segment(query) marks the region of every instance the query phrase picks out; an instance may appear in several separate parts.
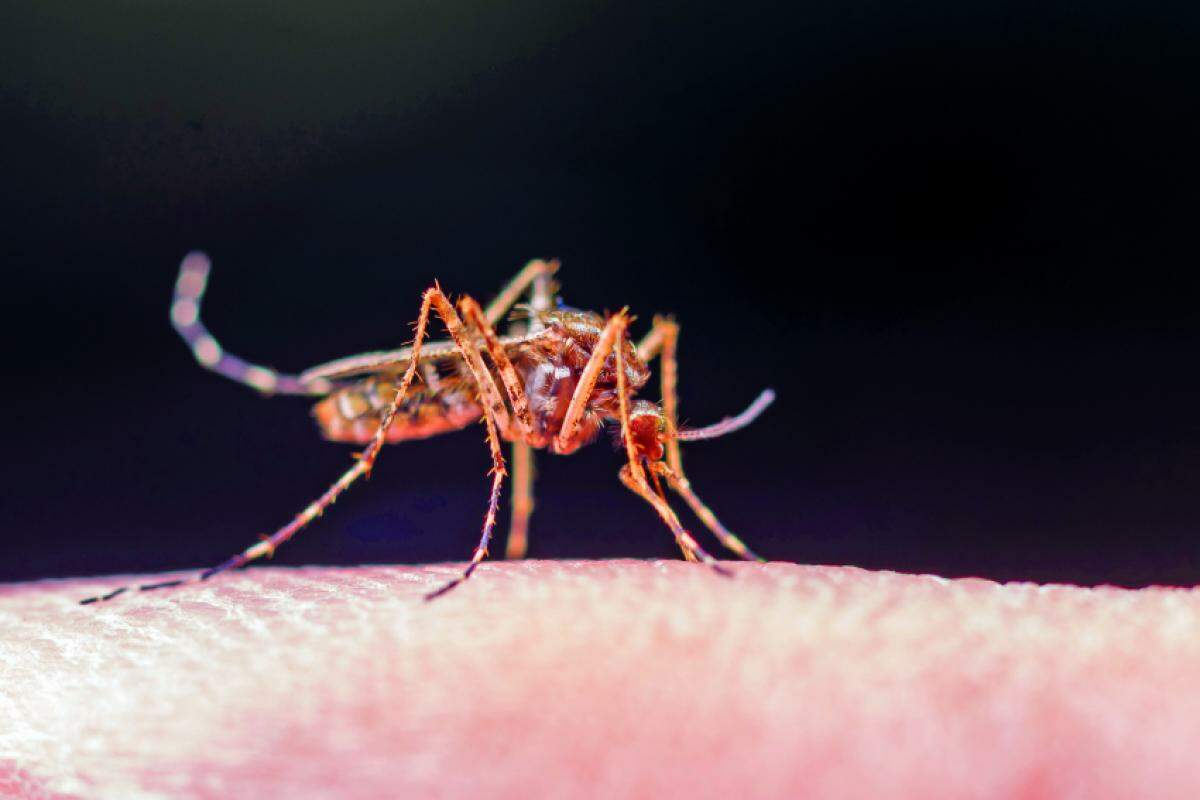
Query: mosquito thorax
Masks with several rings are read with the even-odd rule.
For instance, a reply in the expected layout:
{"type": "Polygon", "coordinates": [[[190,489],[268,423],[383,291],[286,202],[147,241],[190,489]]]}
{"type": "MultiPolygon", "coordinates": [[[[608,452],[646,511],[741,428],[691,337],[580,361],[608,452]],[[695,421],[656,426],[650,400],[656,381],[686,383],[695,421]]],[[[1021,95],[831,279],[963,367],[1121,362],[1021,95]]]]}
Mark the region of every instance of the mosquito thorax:
{"type": "MultiPolygon", "coordinates": [[[[527,441],[536,448],[548,448],[559,454],[567,454],[594,440],[607,420],[616,420],[619,416],[615,354],[610,354],[604,362],[586,406],[586,413],[574,435],[562,445],[556,441],[573,395],[605,328],[605,318],[593,312],[561,308],[538,313],[537,320],[542,330],[534,339],[510,352],[510,357],[524,386],[531,414],[533,430],[527,441]]],[[[626,383],[631,394],[642,388],[649,381],[650,369],[638,356],[634,345],[626,336],[621,343],[626,383]]]]}
{"type": "MultiPolygon", "coordinates": [[[[542,325],[553,334],[551,338],[557,341],[556,353],[559,363],[578,372],[584,368],[605,327],[605,319],[598,313],[563,307],[539,313],[539,319],[542,325]]],[[[622,354],[626,367],[626,379],[632,392],[640,390],[650,379],[650,369],[639,357],[633,342],[626,336],[622,343],[622,354]]],[[[601,386],[616,385],[615,356],[610,354],[606,360],[598,381],[601,386]]]]}

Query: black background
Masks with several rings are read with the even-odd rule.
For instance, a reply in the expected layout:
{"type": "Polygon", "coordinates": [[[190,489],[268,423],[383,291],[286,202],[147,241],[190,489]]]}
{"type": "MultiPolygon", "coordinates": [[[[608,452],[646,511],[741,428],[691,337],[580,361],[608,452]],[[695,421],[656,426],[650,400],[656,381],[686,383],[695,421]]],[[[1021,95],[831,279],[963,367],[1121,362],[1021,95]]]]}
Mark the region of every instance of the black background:
{"type": "MultiPolygon", "coordinates": [[[[561,256],[565,301],[585,308],[675,312],[682,323],[683,416],[703,424],[740,409],[764,386],[775,386],[780,400],[753,429],[685,450],[694,483],[733,528],[771,558],[959,575],[1133,585],[1200,580],[1200,287],[1196,279],[1198,14],[1195,4],[1113,3],[848,3],[374,3],[36,4],[0,11],[0,234],[5,371],[0,579],[149,570],[213,564],[289,518],[349,464],[349,448],[320,441],[301,399],[266,399],[198,368],[167,325],[167,307],[179,257],[201,247],[215,259],[205,318],[230,351],[288,370],[407,339],[421,290],[432,281],[486,299],[531,256],[561,256]]],[[[386,450],[374,477],[277,556],[287,564],[449,560],[469,555],[485,503],[488,458],[479,429],[386,450]]],[[[568,459],[542,455],[531,554],[540,557],[672,556],[674,546],[651,512],[616,482],[620,458],[605,440],[568,459]]]]}

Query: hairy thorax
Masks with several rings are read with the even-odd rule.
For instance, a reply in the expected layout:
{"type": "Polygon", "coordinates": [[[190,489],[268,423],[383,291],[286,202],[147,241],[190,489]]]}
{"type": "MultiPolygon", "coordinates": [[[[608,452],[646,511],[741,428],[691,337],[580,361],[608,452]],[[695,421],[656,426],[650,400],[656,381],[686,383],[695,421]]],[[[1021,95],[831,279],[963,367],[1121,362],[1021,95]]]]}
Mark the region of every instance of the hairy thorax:
{"type": "MultiPolygon", "coordinates": [[[[604,319],[593,312],[555,310],[538,314],[538,320],[544,327],[542,335],[510,355],[527,394],[532,420],[532,432],[525,438],[532,446],[563,454],[571,453],[594,440],[606,421],[619,416],[615,354],[609,354],[602,367],[577,433],[560,447],[554,441],[561,430],[572,398],[604,327],[604,319]]],[[[627,383],[631,394],[636,393],[649,380],[650,370],[639,358],[632,343],[626,338],[621,343],[627,383]]]]}

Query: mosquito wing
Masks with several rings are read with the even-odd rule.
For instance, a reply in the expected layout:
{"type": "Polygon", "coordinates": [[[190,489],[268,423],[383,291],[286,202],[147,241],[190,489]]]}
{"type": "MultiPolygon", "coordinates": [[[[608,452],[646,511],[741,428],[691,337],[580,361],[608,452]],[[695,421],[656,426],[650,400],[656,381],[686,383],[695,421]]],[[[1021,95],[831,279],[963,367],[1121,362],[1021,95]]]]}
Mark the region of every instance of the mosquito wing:
{"type": "MultiPolygon", "coordinates": [[[[368,374],[395,372],[408,366],[412,356],[412,347],[405,347],[395,350],[369,352],[334,360],[305,370],[298,378],[305,383],[320,380],[331,380],[368,374]]],[[[433,362],[451,363],[462,360],[452,340],[422,344],[418,363],[433,362]]],[[[542,333],[499,337],[500,344],[507,350],[527,344],[539,338],[542,333]]]]}

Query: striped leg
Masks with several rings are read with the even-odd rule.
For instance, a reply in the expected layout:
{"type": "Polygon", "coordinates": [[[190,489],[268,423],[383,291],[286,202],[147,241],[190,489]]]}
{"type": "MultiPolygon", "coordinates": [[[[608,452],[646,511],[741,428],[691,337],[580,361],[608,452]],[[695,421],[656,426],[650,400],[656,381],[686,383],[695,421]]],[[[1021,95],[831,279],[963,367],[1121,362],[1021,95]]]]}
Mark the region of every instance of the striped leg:
{"type": "Polygon", "coordinates": [[[326,378],[306,381],[297,376],[282,374],[268,367],[249,363],[225,351],[200,320],[200,310],[211,267],[210,259],[203,253],[195,251],[186,255],[181,263],[170,312],[171,321],[176,330],[189,346],[198,362],[203,366],[223,376],[267,394],[318,396],[326,394],[334,387],[326,378]]]}
{"type": "Polygon", "coordinates": [[[625,485],[649,503],[672,532],[687,560],[699,560],[720,574],[727,576],[731,574],[698,544],[692,535],[683,528],[678,518],[665,499],[649,485],[631,432],[629,391],[625,374],[623,349],[620,345],[624,333],[625,319],[623,313],[619,315],[621,332],[614,350],[615,354],[621,431],[628,462],[620,471],[619,477],[625,485]]]}
{"type": "MultiPolygon", "coordinates": [[[[431,309],[437,312],[449,330],[464,359],[473,371],[483,363],[478,350],[467,338],[461,321],[439,287],[435,286],[425,292],[417,322],[413,345],[413,354],[392,402],[384,413],[374,437],[353,466],[348,470],[315,501],[286,525],[240,553],[190,579],[182,579],[143,585],[137,588],[144,591],[176,586],[193,581],[204,581],[224,571],[241,567],[258,558],[273,555],[274,551],[336,501],[339,496],[359,478],[370,473],[399,407],[417,371],[420,349],[425,337],[431,309]]],[[[494,526],[501,482],[505,474],[504,461],[499,449],[496,421],[491,412],[495,403],[501,403],[494,381],[490,387],[490,395],[483,403],[488,433],[493,459],[493,482],[489,506],[484,525],[484,537],[463,579],[467,578],[486,552],[487,541],[494,526]]],[[[127,591],[129,587],[122,587],[107,594],[82,600],[84,604],[111,599],[127,591]]],[[[458,583],[459,579],[432,596],[442,593],[458,583]]],[[[489,394],[487,388],[481,385],[481,397],[489,394]]]]}
{"type": "MultiPolygon", "coordinates": [[[[528,547],[528,534],[530,518],[534,509],[534,495],[533,490],[536,473],[533,448],[524,441],[518,441],[513,444],[513,504],[505,555],[506,559],[517,559],[525,557],[528,547]]],[[[540,271],[533,277],[530,305],[535,312],[542,312],[551,308],[554,290],[551,278],[559,262],[550,262],[545,269],[540,271]]],[[[509,333],[536,333],[544,327],[535,313],[528,321],[528,332],[522,322],[512,323],[509,333]]]]}
{"type": "Polygon", "coordinates": [[[703,562],[716,572],[725,576],[731,576],[730,572],[708,553],[701,546],[682,525],[677,516],[664,499],[655,493],[643,476],[639,482],[629,464],[625,464],[618,475],[625,486],[648,502],[655,510],[674,535],[677,543],[689,561],[703,562]]]}
{"type": "MultiPolygon", "coordinates": [[[[517,435],[527,434],[531,430],[532,422],[524,387],[497,336],[494,327],[525,290],[532,286],[532,305],[539,311],[549,307],[550,278],[559,267],[559,262],[535,260],[528,263],[484,310],[468,295],[459,300],[459,310],[468,323],[482,338],[486,349],[501,378],[513,411],[517,435]]],[[[514,445],[514,502],[509,536],[506,543],[506,558],[522,558],[526,549],[528,520],[532,510],[533,455],[531,447],[519,439],[514,445]]],[[[494,524],[499,485],[498,481],[494,486],[483,537],[463,575],[425,596],[430,600],[441,596],[468,578],[486,555],[494,524]]],[[[503,473],[503,462],[494,436],[489,435],[497,481],[503,473]]]]}
{"type": "Polygon", "coordinates": [[[668,428],[668,435],[665,442],[667,463],[652,464],[651,469],[666,480],[673,490],[681,496],[697,516],[721,542],[729,550],[745,560],[764,561],[723,525],[694,492],[682,467],[679,440],[674,434],[678,431],[678,383],[677,348],[679,325],[668,317],[656,316],[651,331],[638,345],[638,356],[646,361],[656,356],[661,356],[661,387],[663,412],[668,428]]]}
{"type": "MultiPolygon", "coordinates": [[[[581,373],[562,421],[560,429],[554,440],[555,451],[559,453],[569,453],[579,445],[575,440],[586,410],[586,405],[592,393],[608,355],[615,350],[619,354],[628,322],[627,309],[623,309],[619,313],[610,318],[601,333],[585,366],[581,373]]],[[[624,376],[623,367],[619,366],[618,370],[623,386],[624,376]]]]}
{"type": "MultiPolygon", "coordinates": [[[[509,531],[506,541],[505,558],[518,560],[527,554],[529,522],[534,508],[533,486],[536,475],[533,449],[527,442],[518,440],[513,443],[513,499],[509,531]]],[[[555,262],[531,262],[526,271],[537,265],[530,290],[530,305],[534,312],[543,312],[551,307],[554,288],[551,278],[559,265],[555,262]]],[[[507,332],[511,335],[534,334],[544,328],[536,313],[527,320],[522,319],[511,322],[507,332]]],[[[500,302],[499,298],[484,315],[489,321],[498,320],[502,312],[492,309],[500,302]]],[[[527,399],[524,394],[523,385],[518,381],[522,403],[527,407],[527,399]]],[[[525,286],[519,275],[512,285],[525,286]]],[[[508,294],[507,289],[500,296],[508,294]]]]}
{"type": "MultiPolygon", "coordinates": [[[[510,419],[492,375],[485,365],[478,347],[470,333],[480,333],[486,339],[486,333],[490,328],[468,332],[461,319],[440,289],[436,290],[435,307],[446,325],[459,351],[475,379],[484,413],[488,442],[493,462],[491,491],[480,540],[463,574],[424,596],[427,601],[442,596],[470,578],[478,566],[486,556],[495,525],[502,482],[507,473],[501,449],[499,431],[508,430],[510,419]]],[[[478,305],[472,298],[464,296],[459,306],[469,311],[478,310],[478,305]]]]}
{"type": "Polygon", "coordinates": [[[476,301],[468,296],[463,296],[459,302],[459,310],[464,318],[481,337],[488,353],[499,374],[511,405],[516,424],[516,431],[519,436],[525,436],[532,432],[532,420],[524,385],[494,330],[476,301]]]}
{"type": "Polygon", "coordinates": [[[523,292],[532,285],[535,287],[534,303],[536,307],[538,293],[548,293],[549,278],[560,268],[560,262],[553,260],[548,262],[538,259],[529,262],[500,292],[492,302],[488,304],[485,314],[488,323],[493,326],[498,325],[504,315],[517,301],[523,292]]]}
{"type": "MultiPolygon", "coordinates": [[[[527,523],[532,507],[532,451],[522,438],[532,432],[532,420],[523,381],[521,380],[484,311],[473,298],[464,295],[459,302],[459,310],[474,333],[481,337],[487,352],[500,376],[512,410],[515,443],[514,448],[514,460],[517,472],[514,508],[509,538],[506,545],[506,557],[521,558],[525,551],[527,523]]],[[[477,383],[492,382],[491,373],[483,367],[481,358],[476,376],[477,383]]],[[[503,460],[499,457],[494,432],[489,435],[498,470],[503,470],[503,460]]],[[[501,427],[508,431],[507,414],[502,402],[492,402],[494,416],[504,413],[506,422],[501,427]]],[[[433,596],[442,594],[461,581],[457,581],[439,590],[433,596]]],[[[465,580],[478,562],[474,560],[462,578],[465,580]]],[[[531,262],[529,267],[546,266],[541,262],[531,262]]],[[[486,540],[481,546],[486,555],[486,540]]],[[[490,513],[494,515],[494,502],[490,513]]],[[[477,348],[474,357],[479,358],[477,348]]],[[[478,549],[476,555],[482,558],[478,549]]]]}
{"type": "MultiPolygon", "coordinates": [[[[506,473],[503,458],[500,452],[495,412],[498,405],[503,410],[498,391],[483,365],[478,349],[468,338],[461,320],[440,288],[435,285],[424,293],[412,348],[413,354],[393,401],[386,411],[371,443],[359,458],[358,462],[319,498],[285,527],[225,562],[200,574],[199,580],[205,580],[228,569],[238,568],[259,557],[273,555],[275,549],[325,510],[347,488],[359,477],[370,472],[386,438],[386,434],[418,368],[421,344],[424,338],[431,309],[441,318],[479,386],[493,462],[493,479],[488,510],[485,517],[483,537],[464,576],[427,597],[435,597],[467,578],[486,554],[488,541],[494,526],[502,481],[506,473]]],[[[177,581],[140,587],[146,589],[177,585],[177,581]]]]}
{"type": "MultiPolygon", "coordinates": [[[[358,457],[356,463],[348,470],[315,501],[307,507],[289,523],[240,553],[190,579],[180,579],[138,586],[139,590],[146,591],[176,586],[193,581],[204,581],[226,570],[241,567],[262,556],[271,556],[276,549],[335,502],[340,495],[360,477],[370,472],[386,438],[386,434],[415,375],[419,359],[413,358],[403,376],[392,403],[385,412],[373,439],[358,457]]],[[[418,355],[425,336],[430,310],[435,301],[435,292],[440,295],[440,290],[433,288],[425,293],[416,325],[413,348],[418,355]]],[[[122,587],[103,595],[85,599],[80,603],[85,604],[112,599],[130,588],[122,587]]]]}
{"type": "Polygon", "coordinates": [[[678,428],[678,371],[676,354],[679,331],[679,325],[670,317],[656,316],[653,321],[652,331],[638,344],[637,350],[640,359],[647,363],[656,355],[661,356],[660,372],[662,407],[668,427],[668,436],[666,442],[667,462],[675,472],[682,474],[681,454],[678,442],[673,434],[678,428]]]}
{"type": "Polygon", "coordinates": [[[764,562],[765,560],[750,549],[734,534],[724,527],[715,515],[700,499],[693,490],[687,477],[675,472],[665,463],[659,462],[652,465],[651,469],[662,476],[673,490],[681,495],[695,514],[721,542],[726,548],[743,559],[764,562]]]}

